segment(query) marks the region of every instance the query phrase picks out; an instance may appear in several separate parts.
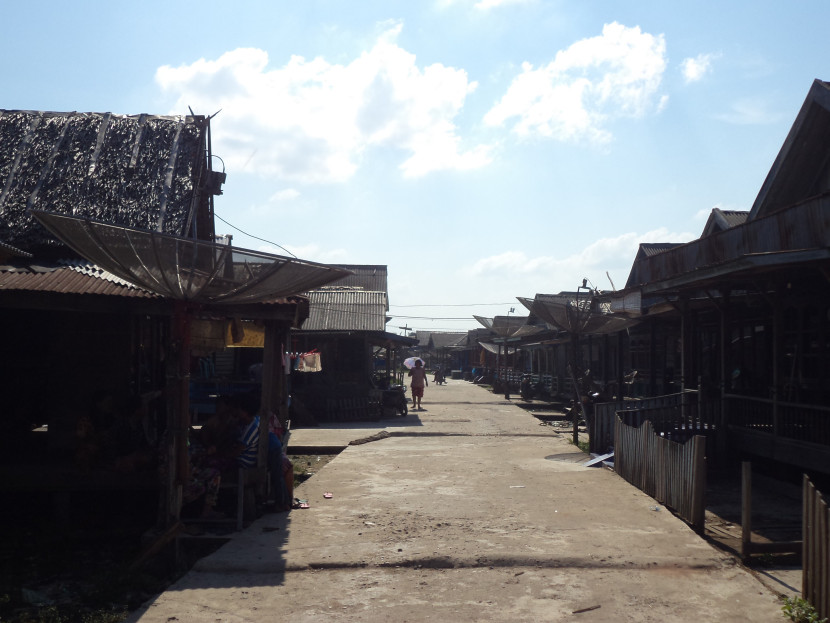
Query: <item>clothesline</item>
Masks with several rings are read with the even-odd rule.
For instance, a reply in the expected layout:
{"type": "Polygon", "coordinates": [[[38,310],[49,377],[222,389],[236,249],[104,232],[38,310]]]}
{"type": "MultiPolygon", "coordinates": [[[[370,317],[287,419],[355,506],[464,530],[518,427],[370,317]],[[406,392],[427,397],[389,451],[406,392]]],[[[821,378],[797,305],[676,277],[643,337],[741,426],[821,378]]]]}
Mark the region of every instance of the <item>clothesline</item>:
{"type": "Polygon", "coordinates": [[[292,371],[303,372],[322,372],[321,355],[318,349],[313,349],[305,352],[284,352],[284,358],[283,365],[286,375],[292,371]]]}

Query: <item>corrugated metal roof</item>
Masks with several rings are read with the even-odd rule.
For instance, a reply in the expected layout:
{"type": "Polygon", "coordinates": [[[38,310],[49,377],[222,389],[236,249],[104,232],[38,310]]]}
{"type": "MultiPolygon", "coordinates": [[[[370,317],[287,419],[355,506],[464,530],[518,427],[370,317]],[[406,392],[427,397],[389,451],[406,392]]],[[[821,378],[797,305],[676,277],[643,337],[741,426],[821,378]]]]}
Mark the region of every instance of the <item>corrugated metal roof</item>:
{"type": "Polygon", "coordinates": [[[87,294],[141,298],[161,298],[152,293],[128,283],[93,265],[80,261],[67,261],[63,263],[33,264],[12,264],[0,265],[0,297],[3,293],[15,291],[31,291],[67,294],[87,294]]]}
{"type": "Polygon", "coordinates": [[[735,226],[743,224],[747,219],[749,215],[749,211],[722,210],[718,208],[713,208],[702,233],[701,238],[705,237],[714,233],[728,229],[735,226]]]}
{"type": "Polygon", "coordinates": [[[751,221],[830,190],[827,155],[830,142],[830,83],[815,79],[798,114],[754,202],[750,214],[751,221]]]}
{"type": "MultiPolygon", "coordinates": [[[[824,251],[830,246],[830,194],[776,212],[766,217],[748,220],[743,224],[679,246],[662,254],[636,261],[631,274],[637,276],[636,283],[630,280],[626,287],[648,284],[658,288],[659,282],[676,280],[681,276],[692,285],[695,273],[744,258],[766,256],[772,262],[774,254],[791,252],[824,251]]],[[[741,268],[734,265],[733,270],[741,268]]]]}
{"type": "Polygon", "coordinates": [[[338,280],[329,284],[328,288],[336,288],[341,287],[352,288],[356,287],[368,291],[381,292],[388,293],[388,284],[387,286],[388,273],[386,265],[366,265],[334,264],[333,266],[351,271],[352,274],[338,280]]]}
{"type": "Polygon", "coordinates": [[[9,258],[16,257],[22,257],[31,258],[32,254],[28,253],[17,248],[0,241],[0,261],[4,261],[9,258]]]}
{"type": "Polygon", "coordinates": [[[626,283],[626,287],[639,283],[641,278],[637,271],[639,267],[645,259],[658,255],[664,252],[668,251],[681,245],[683,243],[640,243],[637,254],[634,261],[626,283]]]}
{"type": "Polygon", "coordinates": [[[649,257],[673,248],[682,243],[641,243],[639,247],[640,251],[644,256],[649,257]]]}
{"type": "Polygon", "coordinates": [[[168,117],[149,115],[127,116],[108,113],[91,113],[0,110],[0,239],[25,251],[46,245],[56,246],[54,239],[31,215],[32,208],[177,235],[186,235],[193,220],[198,177],[206,165],[205,150],[208,121],[205,117],[168,117]]]}
{"type": "Polygon", "coordinates": [[[308,293],[310,308],[309,317],[300,328],[305,331],[385,331],[386,321],[387,297],[385,292],[359,290],[361,289],[340,289],[334,290],[320,289],[308,293]]]}
{"type": "Polygon", "coordinates": [[[415,333],[414,337],[419,340],[419,345],[423,347],[430,347],[438,349],[452,347],[456,346],[463,342],[466,342],[467,332],[425,332],[421,331],[415,333]]]}
{"type": "Polygon", "coordinates": [[[720,210],[721,213],[727,224],[730,228],[745,223],[749,215],[749,211],[720,210]]]}

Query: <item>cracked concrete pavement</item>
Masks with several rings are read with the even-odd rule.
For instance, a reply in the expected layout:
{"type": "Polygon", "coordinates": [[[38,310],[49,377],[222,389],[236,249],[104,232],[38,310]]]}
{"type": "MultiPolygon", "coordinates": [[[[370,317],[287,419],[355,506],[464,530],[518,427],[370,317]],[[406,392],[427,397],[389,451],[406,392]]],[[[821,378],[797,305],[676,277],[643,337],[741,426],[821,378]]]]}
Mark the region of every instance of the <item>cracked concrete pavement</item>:
{"type": "Polygon", "coordinates": [[[608,469],[583,467],[586,456],[570,443],[570,435],[542,425],[527,410],[466,381],[450,380],[447,385],[427,388],[423,410],[378,422],[338,424],[294,430],[289,447],[346,448],[294,492],[310,501],[310,509],[262,516],[214,553],[200,560],[185,576],[130,617],[130,621],[242,622],[263,620],[392,622],[451,621],[494,621],[769,622],[782,620],[778,595],[732,557],[706,543],[681,520],[608,469]],[[383,432],[375,442],[347,445],[383,432]]]}

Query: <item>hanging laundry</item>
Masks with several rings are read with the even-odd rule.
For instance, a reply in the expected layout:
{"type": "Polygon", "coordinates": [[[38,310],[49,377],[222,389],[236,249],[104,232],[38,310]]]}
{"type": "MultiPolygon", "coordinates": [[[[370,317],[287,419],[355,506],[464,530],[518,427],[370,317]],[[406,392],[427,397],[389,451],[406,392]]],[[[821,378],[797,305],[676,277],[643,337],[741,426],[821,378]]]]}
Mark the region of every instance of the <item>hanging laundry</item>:
{"type": "Polygon", "coordinates": [[[303,370],[306,372],[318,372],[322,371],[320,352],[314,351],[302,354],[303,370]]]}

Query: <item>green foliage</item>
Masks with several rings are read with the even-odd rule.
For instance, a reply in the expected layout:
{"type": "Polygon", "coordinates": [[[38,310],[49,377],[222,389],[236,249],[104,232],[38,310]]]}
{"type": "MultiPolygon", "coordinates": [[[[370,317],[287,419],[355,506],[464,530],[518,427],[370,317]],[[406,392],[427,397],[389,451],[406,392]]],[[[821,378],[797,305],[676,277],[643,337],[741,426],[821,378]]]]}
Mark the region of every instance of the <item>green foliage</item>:
{"type": "MultiPolygon", "coordinates": [[[[587,453],[585,454],[590,453],[589,441],[585,440],[578,440],[576,445],[582,452],[587,453]]],[[[571,443],[573,443],[572,439],[571,438],[571,443]]]]}
{"type": "Polygon", "coordinates": [[[806,600],[800,597],[790,598],[788,597],[784,599],[784,603],[782,610],[785,616],[795,623],[827,623],[828,619],[824,618],[819,619],[819,615],[815,608],[806,600]]]}

